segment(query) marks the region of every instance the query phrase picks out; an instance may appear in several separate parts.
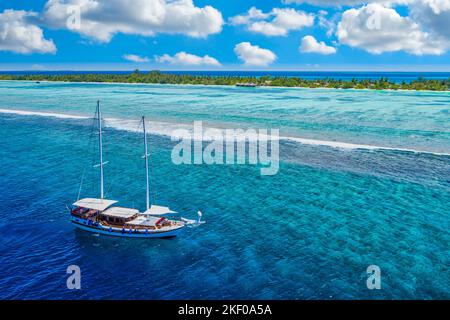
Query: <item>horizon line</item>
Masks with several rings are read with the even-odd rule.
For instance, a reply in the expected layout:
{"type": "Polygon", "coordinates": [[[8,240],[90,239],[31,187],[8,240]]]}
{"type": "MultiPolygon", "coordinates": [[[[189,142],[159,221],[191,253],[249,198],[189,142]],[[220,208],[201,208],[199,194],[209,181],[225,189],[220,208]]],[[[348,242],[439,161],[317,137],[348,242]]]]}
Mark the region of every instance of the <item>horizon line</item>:
{"type": "Polygon", "coordinates": [[[312,73],[335,72],[355,72],[353,73],[368,72],[381,73],[385,72],[406,73],[450,73],[450,69],[445,71],[429,70],[423,70],[419,69],[413,70],[387,70],[361,69],[335,70],[331,69],[317,70],[305,70],[297,69],[299,70],[285,69],[222,69],[218,70],[216,69],[146,69],[133,68],[129,69],[112,69],[108,70],[104,69],[0,69],[0,72],[133,72],[136,70],[144,72],[150,72],[154,71],[165,72],[269,72],[307,72],[312,73]]]}

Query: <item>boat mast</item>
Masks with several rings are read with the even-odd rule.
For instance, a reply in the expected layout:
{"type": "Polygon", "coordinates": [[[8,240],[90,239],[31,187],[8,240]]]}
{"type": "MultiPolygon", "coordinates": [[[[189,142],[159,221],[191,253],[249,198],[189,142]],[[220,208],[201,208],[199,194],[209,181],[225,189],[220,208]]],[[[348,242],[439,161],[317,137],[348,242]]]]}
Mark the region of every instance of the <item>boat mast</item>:
{"type": "Polygon", "coordinates": [[[146,117],[142,116],[143,129],[144,135],[145,154],[144,156],[145,160],[146,176],[146,210],[149,210],[150,206],[150,202],[149,183],[149,171],[148,156],[149,158],[148,150],[147,135],[146,131],[145,118],[146,117]]]}
{"type": "Polygon", "coordinates": [[[99,130],[98,135],[99,133],[99,150],[100,164],[99,162],[100,170],[100,198],[104,200],[104,177],[103,168],[104,164],[103,159],[103,155],[102,134],[102,124],[101,115],[100,102],[98,99],[97,104],[98,124],[99,130]]]}

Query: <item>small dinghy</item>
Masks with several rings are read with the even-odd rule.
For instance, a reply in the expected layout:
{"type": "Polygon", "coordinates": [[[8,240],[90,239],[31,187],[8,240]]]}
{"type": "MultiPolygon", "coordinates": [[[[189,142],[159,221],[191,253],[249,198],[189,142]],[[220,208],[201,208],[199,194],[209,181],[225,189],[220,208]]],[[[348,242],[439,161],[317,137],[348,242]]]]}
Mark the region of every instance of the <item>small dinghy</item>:
{"type": "Polygon", "coordinates": [[[200,211],[198,211],[198,218],[197,220],[189,219],[183,217],[182,216],[180,220],[184,222],[187,226],[191,227],[198,226],[207,222],[201,220],[202,216],[202,212],[200,211]]]}

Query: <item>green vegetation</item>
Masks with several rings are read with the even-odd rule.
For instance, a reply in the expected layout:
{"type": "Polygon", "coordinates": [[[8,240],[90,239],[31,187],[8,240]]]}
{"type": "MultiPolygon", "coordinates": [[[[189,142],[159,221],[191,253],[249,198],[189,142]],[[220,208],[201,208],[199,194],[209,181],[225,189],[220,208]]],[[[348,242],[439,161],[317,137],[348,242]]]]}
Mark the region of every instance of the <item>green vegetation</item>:
{"type": "Polygon", "coordinates": [[[131,83],[170,84],[224,85],[235,85],[239,83],[253,83],[259,86],[300,87],[309,88],[367,89],[384,90],[382,89],[401,90],[419,90],[450,91],[450,78],[445,80],[427,80],[420,78],[409,83],[404,82],[400,83],[396,83],[390,82],[387,78],[383,78],[376,80],[360,80],[354,79],[350,81],[345,81],[338,79],[323,79],[309,80],[297,77],[276,77],[272,76],[252,77],[228,76],[180,75],[163,73],[158,71],[142,72],[136,69],[133,73],[127,74],[78,74],[56,75],[47,75],[43,74],[37,75],[0,75],[0,80],[54,81],[79,82],[131,83]]]}

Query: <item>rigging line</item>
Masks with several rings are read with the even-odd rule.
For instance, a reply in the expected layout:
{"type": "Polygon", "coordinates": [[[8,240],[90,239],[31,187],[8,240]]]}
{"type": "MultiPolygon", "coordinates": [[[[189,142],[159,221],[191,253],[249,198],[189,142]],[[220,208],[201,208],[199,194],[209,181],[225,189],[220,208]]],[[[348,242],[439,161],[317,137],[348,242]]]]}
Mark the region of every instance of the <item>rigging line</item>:
{"type": "MultiPolygon", "coordinates": [[[[117,177],[117,180],[124,180],[120,178],[122,173],[122,176],[124,173],[129,174],[131,174],[126,172],[126,169],[122,169],[114,171],[113,169],[109,176],[113,178],[108,180],[110,180],[105,195],[108,195],[115,185],[114,181],[115,181],[117,177]]],[[[115,140],[119,145],[121,141],[122,142],[126,141],[130,133],[126,130],[114,129],[111,130],[115,132],[112,136],[111,134],[111,140],[114,136],[115,140]]],[[[140,122],[139,120],[138,123],[138,127],[137,132],[139,132],[140,122]]],[[[136,134],[133,131],[132,134],[136,134]]]]}
{"type": "MultiPolygon", "coordinates": [[[[94,148],[94,146],[92,142],[95,128],[96,126],[96,120],[98,116],[97,108],[94,115],[94,117],[92,120],[91,131],[89,139],[90,145],[92,148],[93,150],[94,148]]],[[[93,154],[95,153],[93,151],[91,154],[92,159],[91,164],[93,166],[94,166],[96,162],[95,158],[96,160],[97,155],[93,154]]],[[[99,130],[101,129],[99,128],[98,128],[99,130]]]]}
{"type": "MultiPolygon", "coordinates": [[[[95,163],[94,162],[94,157],[95,155],[93,151],[94,151],[93,139],[92,139],[94,134],[95,124],[96,121],[95,120],[97,116],[97,111],[95,111],[94,117],[90,119],[92,122],[91,126],[90,127],[90,132],[88,141],[87,150],[91,157],[91,165],[92,167],[95,163]]],[[[88,162],[85,166],[87,167],[89,164],[88,162]]]]}
{"type": "MultiPolygon", "coordinates": [[[[148,149],[148,159],[149,163],[151,163],[152,157],[153,148],[151,146],[151,139],[147,139],[149,140],[148,149]]],[[[150,175],[156,180],[156,178],[154,166],[150,165],[149,164],[150,175]]],[[[157,195],[158,193],[156,187],[153,191],[153,198],[154,202],[152,203],[157,203],[157,195]]],[[[149,184],[153,181],[151,178],[149,184]]],[[[156,186],[156,182],[155,183],[152,185],[156,186]]]]}
{"type": "MultiPolygon", "coordinates": [[[[83,171],[82,175],[80,180],[78,193],[77,198],[77,202],[80,198],[80,197],[84,181],[86,170],[88,164],[84,164],[83,171]]],[[[92,137],[94,129],[94,123],[96,112],[95,113],[94,118],[92,121],[92,125],[90,126],[91,128],[87,145],[87,150],[90,150],[92,146],[92,137]]]]}
{"type": "Polygon", "coordinates": [[[108,194],[109,196],[109,191],[112,189],[113,183],[114,182],[110,182],[108,187],[105,193],[105,197],[106,199],[108,194]]]}
{"type": "MultiPolygon", "coordinates": [[[[139,121],[138,123],[137,132],[141,132],[141,125],[142,127],[142,131],[143,129],[143,125],[142,121],[139,121]]],[[[155,203],[153,202],[152,201],[152,193],[150,192],[149,196],[150,204],[151,206],[151,203],[155,203]]],[[[151,180],[149,177],[148,181],[148,185],[150,190],[151,190],[151,186],[150,182],[151,180]]],[[[146,163],[144,160],[144,164],[143,166],[145,171],[146,169],[146,163]]],[[[144,149],[144,158],[145,156],[145,147],[144,149]]]]}
{"type": "MultiPolygon", "coordinates": [[[[153,172],[153,167],[154,166],[150,165],[151,161],[151,151],[153,150],[150,146],[150,139],[147,139],[148,147],[148,154],[149,172],[150,170],[149,175],[152,177],[154,177],[153,172]]],[[[154,189],[152,189],[152,179],[149,179],[149,187],[153,192],[150,193],[150,203],[152,203],[156,204],[156,192],[157,194],[156,188],[154,189]],[[153,202],[152,200],[153,198],[153,202]]],[[[139,122],[139,126],[138,130],[140,131],[141,122],[139,122]]]]}
{"type": "Polygon", "coordinates": [[[80,196],[83,184],[85,172],[85,169],[83,169],[83,171],[81,179],[79,189],[78,191],[77,202],[80,198],[80,196]]]}
{"type": "MultiPolygon", "coordinates": [[[[108,195],[115,185],[114,181],[115,181],[117,177],[119,181],[121,177],[120,175],[124,173],[125,172],[123,169],[119,169],[121,170],[112,171],[109,176],[113,178],[108,180],[110,180],[107,189],[104,196],[108,195]]],[[[115,132],[112,136],[111,134],[111,139],[115,138],[118,143],[126,141],[130,133],[126,130],[122,130],[118,129],[117,130],[111,129],[115,132]]],[[[140,130],[141,121],[137,121],[137,132],[141,131],[140,130]]],[[[109,130],[105,129],[104,127],[104,132],[109,130]]],[[[133,131],[132,134],[136,134],[133,131]]]]}
{"type": "MultiPolygon", "coordinates": [[[[137,131],[138,133],[141,132],[142,121],[139,121],[137,127],[137,131]]],[[[144,163],[144,170],[145,168],[145,161],[144,163]]],[[[144,152],[145,154],[145,151],[144,152]]]]}
{"type": "MultiPolygon", "coordinates": [[[[95,162],[95,158],[94,160],[95,155],[93,151],[94,150],[93,137],[95,133],[96,121],[98,115],[97,114],[97,110],[95,110],[94,117],[90,119],[92,121],[90,127],[89,140],[88,138],[87,149],[89,154],[91,154],[91,166],[93,166],[95,162]]],[[[84,184],[84,180],[86,176],[87,167],[89,166],[89,162],[88,162],[84,164],[83,173],[80,180],[80,186],[78,190],[78,199],[80,198],[82,190],[84,184]]]]}

